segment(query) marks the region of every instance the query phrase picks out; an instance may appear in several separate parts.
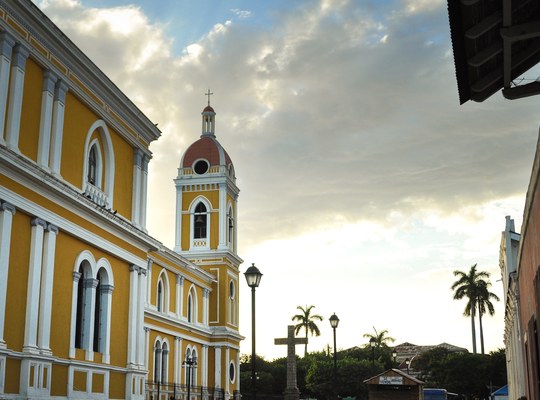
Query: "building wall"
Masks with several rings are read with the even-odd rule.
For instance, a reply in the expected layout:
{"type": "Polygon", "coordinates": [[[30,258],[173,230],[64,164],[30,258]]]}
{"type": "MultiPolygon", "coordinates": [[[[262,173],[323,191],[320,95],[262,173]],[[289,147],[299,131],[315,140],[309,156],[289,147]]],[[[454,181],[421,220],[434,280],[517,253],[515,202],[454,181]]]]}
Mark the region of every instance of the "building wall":
{"type": "MultiPolygon", "coordinates": [[[[154,394],[157,367],[160,373],[158,383],[168,385],[169,394],[185,391],[187,383],[185,361],[195,354],[197,359],[193,382],[198,392],[206,397],[232,397],[239,388],[239,357],[241,336],[238,331],[238,277],[240,260],[232,247],[218,251],[223,213],[218,185],[209,190],[197,188],[186,192],[185,205],[203,195],[211,205],[209,251],[202,255],[191,252],[191,258],[168,249],[146,233],[146,193],[150,143],[161,133],[106,76],[29,0],[13,1],[0,0],[0,126],[3,130],[0,136],[0,398],[112,398],[141,399],[154,394]],[[158,308],[158,285],[160,278],[164,286],[158,308]],[[193,305],[190,321],[188,310],[190,292],[193,305]],[[236,377],[230,376],[231,364],[236,377]],[[231,299],[231,281],[234,295],[231,299]]],[[[190,214],[187,208],[181,222],[187,235],[182,241],[189,251],[190,214]]],[[[236,208],[236,194],[225,197],[236,208]]]]}
{"type": "Polygon", "coordinates": [[[540,202],[538,181],[540,162],[538,144],[526,200],[518,260],[518,268],[517,277],[519,298],[518,299],[518,308],[525,375],[525,382],[527,394],[527,398],[538,398],[540,394],[539,382],[540,378],[539,339],[538,330],[540,283],[539,275],[540,255],[539,241],[540,237],[540,202]]]}

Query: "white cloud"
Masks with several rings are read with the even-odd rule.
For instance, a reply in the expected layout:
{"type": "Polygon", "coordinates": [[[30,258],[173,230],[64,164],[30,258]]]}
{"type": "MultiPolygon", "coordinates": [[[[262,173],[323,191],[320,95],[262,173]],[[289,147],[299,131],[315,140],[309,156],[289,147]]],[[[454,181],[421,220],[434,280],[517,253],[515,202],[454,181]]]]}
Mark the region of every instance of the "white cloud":
{"type": "MultiPolygon", "coordinates": [[[[373,2],[339,1],[306,2],[292,10],[276,10],[271,26],[257,27],[240,19],[215,21],[212,29],[177,55],[163,26],[149,20],[137,6],[104,9],[84,8],[79,1],[49,1],[39,5],[162,130],[164,135],[151,147],[155,155],[150,165],[149,231],[169,246],[173,245],[175,197],[173,181],[182,152],[200,135],[200,113],[205,104],[204,92],[209,88],[215,93],[211,102],[217,112],[217,136],[234,161],[240,189],[240,255],[249,263],[254,259],[264,265],[268,287],[262,308],[267,311],[270,303],[285,314],[283,325],[298,304],[321,302],[319,312],[330,315],[333,311],[343,314],[343,323],[355,324],[356,337],[344,338],[343,344],[359,344],[358,332],[368,331],[373,324],[404,341],[425,341],[429,332],[419,332],[411,339],[410,326],[427,322],[441,327],[441,341],[451,341],[469,327],[450,295],[451,270],[476,263],[497,274],[498,238],[507,214],[520,217],[537,136],[537,104],[531,98],[509,103],[497,95],[483,103],[459,106],[445,8],[442,1],[373,2]],[[267,293],[278,287],[293,294],[300,283],[308,288],[278,304],[267,293]],[[403,321],[396,308],[404,298],[414,311],[414,321],[403,321]],[[367,306],[382,295],[386,301],[373,310],[367,306]],[[363,309],[344,309],[351,299],[363,309]]],[[[490,346],[496,347],[503,339],[495,334],[490,346]]],[[[267,335],[283,335],[284,324],[278,333],[268,329],[267,335]]]]}

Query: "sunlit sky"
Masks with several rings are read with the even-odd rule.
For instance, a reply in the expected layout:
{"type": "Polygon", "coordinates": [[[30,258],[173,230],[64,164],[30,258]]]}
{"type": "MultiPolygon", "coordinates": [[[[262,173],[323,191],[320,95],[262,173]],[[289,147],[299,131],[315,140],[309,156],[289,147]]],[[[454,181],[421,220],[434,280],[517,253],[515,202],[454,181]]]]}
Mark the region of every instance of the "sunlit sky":
{"type": "MultiPolygon", "coordinates": [[[[242,272],[254,262],[264,275],[257,291],[257,352],[269,359],[286,356],[286,348],[273,345],[273,338],[284,337],[298,305],[315,305],[314,311],[323,316],[320,337],[310,339],[308,350],[321,350],[333,341],[328,317],[335,311],[341,321],[337,331],[337,348],[342,349],[366,344],[362,334],[384,329],[399,342],[430,345],[446,342],[472,350],[469,318],[462,317],[465,301],[452,301],[453,270],[468,270],[473,263],[492,274],[493,291],[503,298],[498,259],[500,238],[506,215],[512,215],[519,231],[538,131],[538,97],[509,102],[498,93],[483,103],[459,105],[445,1],[434,0],[300,0],[294,1],[188,0],[35,0],[39,7],[105,72],[164,133],[151,147],[153,154],[149,172],[148,232],[169,247],[174,248],[175,178],[182,153],[200,136],[200,113],[206,104],[205,92],[210,87],[216,116],[216,135],[233,160],[240,190],[238,228],[242,272]]],[[[503,347],[504,305],[498,302],[495,316],[483,318],[487,351],[503,347]]],[[[251,299],[247,285],[243,284],[241,298],[242,353],[251,352],[251,299]]]]}

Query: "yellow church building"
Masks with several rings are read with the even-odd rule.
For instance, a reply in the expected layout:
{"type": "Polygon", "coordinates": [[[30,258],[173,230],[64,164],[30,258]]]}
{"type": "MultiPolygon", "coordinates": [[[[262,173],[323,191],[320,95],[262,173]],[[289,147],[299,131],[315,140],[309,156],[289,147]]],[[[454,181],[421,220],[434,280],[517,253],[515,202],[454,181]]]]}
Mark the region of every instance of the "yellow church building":
{"type": "Polygon", "coordinates": [[[215,137],[216,115],[210,103],[203,109],[201,135],[184,153],[174,181],[176,193],[175,247],[169,250],[146,230],[149,145],[160,137],[159,129],[29,0],[0,1],[0,399],[64,398],[69,399],[229,399],[239,397],[240,334],[238,316],[239,259],[236,230],[238,189],[232,160],[215,137]]]}

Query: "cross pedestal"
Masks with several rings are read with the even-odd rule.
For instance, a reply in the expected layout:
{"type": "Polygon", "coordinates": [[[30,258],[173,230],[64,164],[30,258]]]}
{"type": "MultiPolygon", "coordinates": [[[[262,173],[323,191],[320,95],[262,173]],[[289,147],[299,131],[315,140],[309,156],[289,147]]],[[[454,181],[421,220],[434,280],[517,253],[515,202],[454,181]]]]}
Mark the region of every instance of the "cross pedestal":
{"type": "Polygon", "coordinates": [[[287,338],[275,338],[275,345],[287,345],[287,386],[284,393],[285,397],[285,400],[299,400],[299,390],[297,386],[297,371],[296,366],[295,345],[300,344],[307,344],[307,338],[295,338],[294,327],[293,325],[289,325],[287,338]]]}

